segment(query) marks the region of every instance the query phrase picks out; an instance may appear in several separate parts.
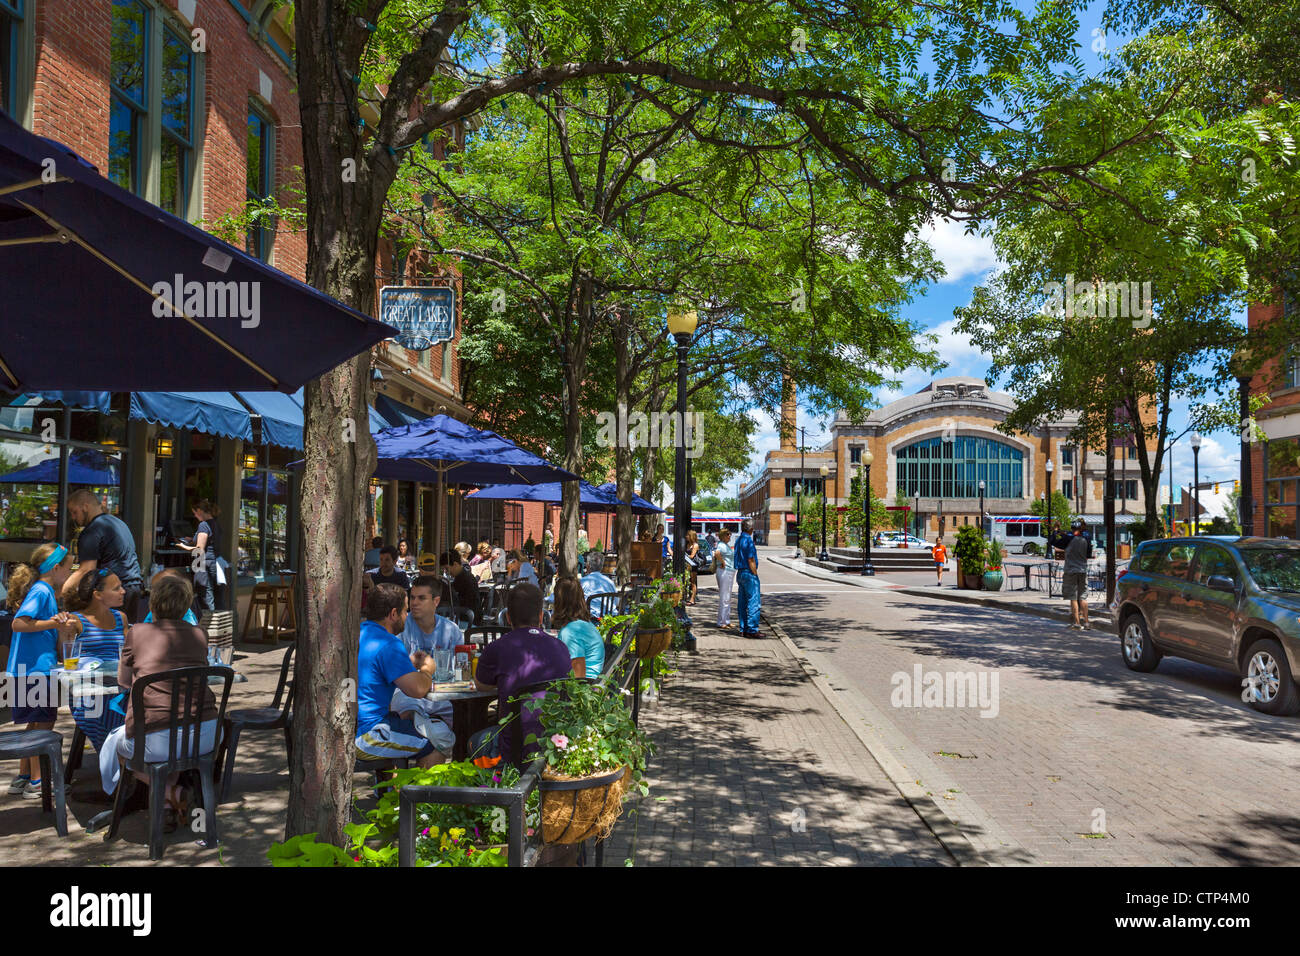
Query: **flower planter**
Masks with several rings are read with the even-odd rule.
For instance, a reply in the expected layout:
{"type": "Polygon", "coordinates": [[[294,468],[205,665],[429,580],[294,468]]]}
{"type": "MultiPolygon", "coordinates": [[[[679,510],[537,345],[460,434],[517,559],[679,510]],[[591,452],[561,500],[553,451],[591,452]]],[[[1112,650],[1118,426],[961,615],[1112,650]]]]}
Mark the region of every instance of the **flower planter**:
{"type": "Polygon", "coordinates": [[[982,574],[961,574],[962,588],[973,590],[982,590],[982,574]]]}
{"type": "Polygon", "coordinates": [[[1001,591],[1004,578],[1002,570],[986,571],[982,576],[982,581],[983,589],[987,591],[1001,591]]]}
{"type": "Polygon", "coordinates": [[[682,597],[682,591],[676,591],[674,592],[663,592],[663,598],[673,605],[679,605],[682,597]]]}
{"type": "Polygon", "coordinates": [[[631,783],[631,767],[624,768],[580,778],[569,777],[546,769],[538,783],[540,795],[540,815],[543,843],[553,845],[573,845],[594,837],[607,838],[621,813],[623,797],[631,783]]]}
{"type": "Polygon", "coordinates": [[[639,628],[636,633],[636,653],[640,658],[645,659],[651,658],[667,650],[672,645],[673,631],[671,627],[664,628],[647,630],[639,628]]]}

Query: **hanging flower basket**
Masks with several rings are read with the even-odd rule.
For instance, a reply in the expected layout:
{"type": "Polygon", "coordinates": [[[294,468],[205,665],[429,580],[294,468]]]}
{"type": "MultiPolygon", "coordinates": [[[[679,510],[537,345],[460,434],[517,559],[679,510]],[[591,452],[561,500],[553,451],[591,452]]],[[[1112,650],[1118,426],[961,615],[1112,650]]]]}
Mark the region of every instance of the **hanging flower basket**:
{"type": "Polygon", "coordinates": [[[671,627],[648,629],[637,628],[636,637],[636,653],[640,658],[645,659],[651,658],[669,649],[672,643],[673,631],[671,627]]]}
{"type": "Polygon", "coordinates": [[[621,814],[623,798],[631,782],[631,767],[624,767],[613,771],[577,778],[556,773],[547,767],[538,784],[540,795],[540,815],[543,843],[553,845],[569,845],[581,843],[588,839],[607,837],[621,814]]]}

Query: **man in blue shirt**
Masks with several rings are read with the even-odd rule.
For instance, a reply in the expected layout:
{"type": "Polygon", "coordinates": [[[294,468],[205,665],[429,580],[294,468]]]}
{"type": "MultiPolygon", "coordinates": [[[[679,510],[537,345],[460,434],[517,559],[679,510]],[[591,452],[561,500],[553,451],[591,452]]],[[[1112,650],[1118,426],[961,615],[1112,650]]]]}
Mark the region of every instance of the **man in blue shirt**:
{"type": "MultiPolygon", "coordinates": [[[[582,576],[580,582],[584,595],[589,598],[594,594],[605,593],[617,593],[618,589],[614,581],[600,571],[592,571],[582,576]]],[[[599,617],[600,603],[588,601],[589,611],[594,617],[599,617]]]]}
{"type": "Polygon", "coordinates": [[[742,532],[735,544],[733,555],[738,591],[738,617],[741,628],[742,637],[754,639],[762,638],[759,632],[761,600],[760,585],[757,570],[757,554],[753,536],[753,521],[745,518],[742,522],[742,532]]]}
{"type": "Polygon", "coordinates": [[[357,723],[355,743],[358,758],[364,761],[401,758],[414,759],[423,768],[446,760],[445,754],[437,750],[434,743],[424,737],[411,719],[412,711],[401,714],[391,712],[390,703],[396,690],[417,700],[425,697],[432,688],[434,660],[422,651],[408,656],[400,636],[404,630],[407,617],[407,594],[398,585],[380,584],[371,589],[360,636],[357,689],[357,723]]]}

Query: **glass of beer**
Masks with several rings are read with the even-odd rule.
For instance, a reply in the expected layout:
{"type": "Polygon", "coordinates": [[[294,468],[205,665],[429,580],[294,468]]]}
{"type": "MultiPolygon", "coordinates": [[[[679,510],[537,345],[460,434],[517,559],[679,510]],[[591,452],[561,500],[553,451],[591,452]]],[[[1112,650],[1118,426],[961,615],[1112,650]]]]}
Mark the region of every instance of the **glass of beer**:
{"type": "Polygon", "coordinates": [[[63,656],[65,669],[71,671],[77,669],[79,661],[81,646],[81,639],[77,639],[63,642],[63,656]]]}

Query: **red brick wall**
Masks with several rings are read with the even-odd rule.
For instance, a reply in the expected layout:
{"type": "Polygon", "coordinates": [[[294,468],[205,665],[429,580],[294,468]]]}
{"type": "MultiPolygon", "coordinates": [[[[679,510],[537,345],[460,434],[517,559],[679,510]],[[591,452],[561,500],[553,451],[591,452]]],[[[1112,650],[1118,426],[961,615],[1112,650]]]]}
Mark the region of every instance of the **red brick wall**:
{"type": "MultiPolygon", "coordinates": [[[[296,175],[292,168],[302,166],[302,148],[297,98],[291,91],[296,82],[276,55],[259,46],[248,33],[245,22],[228,3],[206,0],[197,4],[194,26],[206,31],[207,52],[198,59],[204,71],[205,102],[195,105],[195,126],[202,129],[202,219],[212,220],[241,209],[245,200],[247,120],[250,96],[259,92],[259,69],[273,80],[273,93],[269,113],[276,126],[276,187],[282,187],[296,175]]],[[[110,120],[111,6],[106,0],[47,0],[36,5],[36,47],[34,132],[62,141],[106,174],[110,120]]],[[[282,223],[274,242],[273,265],[298,279],[305,278],[306,235],[289,231],[282,223]]],[[[177,10],[175,0],[158,0],[170,12],[177,10]]],[[[199,218],[199,210],[192,211],[191,219],[199,218]]]]}

